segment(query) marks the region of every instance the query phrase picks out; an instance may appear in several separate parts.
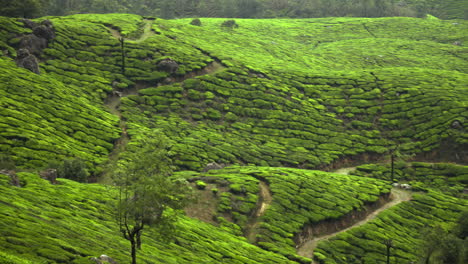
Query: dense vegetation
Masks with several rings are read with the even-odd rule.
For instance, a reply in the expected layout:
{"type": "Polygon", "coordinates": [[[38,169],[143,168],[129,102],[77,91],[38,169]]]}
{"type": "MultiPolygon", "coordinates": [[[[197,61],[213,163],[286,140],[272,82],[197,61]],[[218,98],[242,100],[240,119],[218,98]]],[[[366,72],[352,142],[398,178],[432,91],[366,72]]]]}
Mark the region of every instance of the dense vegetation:
{"type": "MultiPolygon", "coordinates": [[[[201,18],[197,24],[190,19],[170,20],[126,14],[91,15],[78,14],[64,17],[45,17],[52,22],[56,36],[38,57],[41,74],[35,74],[14,64],[24,37],[32,32],[22,21],[0,16],[0,169],[10,169],[0,173],[0,263],[88,263],[90,256],[109,255],[123,263],[128,263],[128,242],[121,238],[112,215],[116,191],[113,187],[96,184],[80,184],[63,178],[54,186],[38,177],[39,171],[55,166],[60,176],[81,180],[90,174],[94,180],[109,181],[109,167],[128,157],[138,162],[138,144],[156,131],[167,136],[167,159],[176,176],[188,179],[202,199],[186,209],[187,214],[209,223],[186,217],[176,223],[179,233],[172,242],[163,243],[156,239],[159,233],[151,228],[144,234],[139,259],[147,263],[307,263],[311,260],[296,254],[296,247],[309,238],[307,228],[351,218],[389,199],[390,186],[387,163],[360,165],[351,176],[310,171],[385,160],[397,146],[402,153],[415,154],[414,158],[466,164],[468,144],[467,122],[468,76],[467,22],[463,20],[444,21],[434,18],[329,18],[307,19],[241,19],[201,18]],[[169,61],[179,66],[171,70],[164,69],[160,63],[169,61]],[[207,170],[214,161],[218,167],[233,165],[219,170],[207,170]]],[[[394,242],[393,260],[400,262],[416,261],[424,239],[419,236],[426,228],[441,226],[444,232],[450,231],[466,206],[466,166],[447,163],[410,163],[398,162],[395,180],[412,184],[416,192],[412,200],[389,209],[373,221],[320,243],[314,254],[315,259],[324,263],[377,263],[385,260],[385,246],[382,241],[391,238],[394,242]]]]}
{"type": "MultiPolygon", "coordinates": [[[[89,257],[107,254],[121,263],[129,263],[128,242],[121,237],[113,217],[112,201],[118,194],[111,188],[95,184],[80,184],[69,180],[61,179],[59,185],[53,185],[34,174],[19,173],[22,188],[10,186],[10,177],[0,174],[0,186],[2,197],[0,219],[0,263],[90,263],[89,257]]],[[[138,258],[144,263],[294,263],[279,255],[263,250],[250,244],[243,238],[225,231],[228,227],[221,228],[189,218],[185,218],[177,223],[178,236],[169,244],[158,242],[158,233],[149,228],[143,238],[144,244],[138,258]]]]}
{"type": "Polygon", "coordinates": [[[127,0],[123,1],[111,0],[18,0],[16,1],[1,1],[0,15],[33,17],[43,15],[67,15],[79,13],[131,13],[150,16],[159,16],[164,18],[199,17],[224,17],[257,18],[292,17],[297,18],[337,16],[372,17],[399,16],[422,17],[429,14],[446,19],[453,19],[458,18],[467,19],[468,0],[325,0],[203,0],[167,0],[161,1],[151,0],[127,0]]]}

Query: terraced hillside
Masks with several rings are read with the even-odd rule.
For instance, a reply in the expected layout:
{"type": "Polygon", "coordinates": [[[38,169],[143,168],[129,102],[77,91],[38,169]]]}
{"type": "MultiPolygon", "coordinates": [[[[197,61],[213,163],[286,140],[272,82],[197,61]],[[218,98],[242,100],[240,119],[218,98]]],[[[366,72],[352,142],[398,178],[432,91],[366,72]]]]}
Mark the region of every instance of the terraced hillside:
{"type": "Polygon", "coordinates": [[[393,258],[401,262],[418,261],[417,250],[423,240],[419,235],[425,228],[440,225],[449,231],[462,213],[467,201],[462,192],[466,188],[465,165],[398,164],[396,179],[410,182],[419,193],[411,194],[413,198],[385,210],[370,222],[344,232],[340,232],[393,200],[387,165],[362,165],[350,176],[310,170],[317,169],[327,170],[378,161],[385,162],[395,148],[418,159],[434,162],[468,163],[468,134],[466,128],[468,117],[468,25],[467,21],[406,18],[236,19],[237,27],[222,27],[223,19],[201,19],[202,26],[190,25],[191,19],[170,20],[122,14],[49,17],[56,35],[37,56],[41,73],[37,74],[15,65],[26,35],[36,34],[21,21],[11,18],[0,18],[0,165],[19,172],[19,182],[14,181],[11,170],[2,172],[0,261],[15,263],[87,263],[89,257],[107,253],[122,263],[128,262],[125,241],[114,231],[110,205],[114,192],[111,186],[79,184],[61,178],[57,186],[39,179],[36,172],[73,157],[85,161],[94,179],[108,183],[108,166],[153,130],[161,130],[170,140],[170,158],[179,176],[187,178],[200,195],[200,200],[186,209],[187,215],[178,225],[181,232],[171,244],[156,242],[154,229],[146,237],[140,260],[147,263],[310,263],[312,257],[321,263],[377,263],[385,258],[383,239],[393,238],[397,249],[393,258]],[[312,250],[302,254],[301,246],[316,238],[338,233],[312,250]],[[214,162],[225,169],[207,171],[207,164],[214,162]],[[21,186],[11,186],[10,179],[21,186]]]}

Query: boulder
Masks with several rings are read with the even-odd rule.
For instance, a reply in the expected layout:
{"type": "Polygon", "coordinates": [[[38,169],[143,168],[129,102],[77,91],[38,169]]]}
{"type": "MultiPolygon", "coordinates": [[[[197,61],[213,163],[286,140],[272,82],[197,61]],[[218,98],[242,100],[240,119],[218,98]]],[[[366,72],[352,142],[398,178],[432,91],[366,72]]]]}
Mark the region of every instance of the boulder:
{"type": "Polygon", "coordinates": [[[54,31],[52,27],[49,27],[44,25],[40,25],[33,29],[33,34],[38,37],[41,38],[43,38],[49,41],[55,38],[56,36],[54,31]]]}
{"type": "Polygon", "coordinates": [[[48,19],[44,20],[41,22],[41,25],[43,25],[50,28],[53,28],[53,26],[52,22],[48,19]]]}
{"type": "Polygon", "coordinates": [[[28,34],[30,35],[23,36],[20,41],[19,48],[22,49],[27,49],[32,54],[38,56],[41,54],[43,49],[47,48],[47,40],[43,38],[41,38],[33,34],[28,34]]]}
{"type": "Polygon", "coordinates": [[[411,185],[407,184],[401,184],[401,188],[404,189],[410,189],[413,187],[411,185]]]}
{"type": "Polygon", "coordinates": [[[203,171],[204,172],[206,172],[210,170],[218,170],[223,168],[227,165],[223,164],[219,164],[215,162],[211,162],[213,163],[208,163],[205,167],[203,171]]]}
{"type": "Polygon", "coordinates": [[[37,74],[40,74],[39,64],[37,59],[34,55],[30,54],[29,50],[23,48],[18,50],[16,62],[19,67],[22,67],[31,71],[37,74]]]}
{"type": "Polygon", "coordinates": [[[42,171],[41,170],[40,175],[43,179],[47,180],[53,184],[57,184],[57,170],[55,169],[48,169],[44,171],[42,171]]]}
{"type": "Polygon", "coordinates": [[[97,264],[118,264],[118,262],[117,262],[108,256],[106,255],[101,255],[99,258],[93,257],[89,259],[93,261],[97,264]]]}
{"type": "Polygon", "coordinates": [[[157,65],[158,70],[163,71],[170,73],[175,73],[179,67],[178,63],[175,61],[171,59],[167,58],[160,61],[157,65]]]}
{"type": "Polygon", "coordinates": [[[454,129],[463,129],[463,125],[462,124],[459,120],[456,120],[452,122],[451,127],[454,129]]]}

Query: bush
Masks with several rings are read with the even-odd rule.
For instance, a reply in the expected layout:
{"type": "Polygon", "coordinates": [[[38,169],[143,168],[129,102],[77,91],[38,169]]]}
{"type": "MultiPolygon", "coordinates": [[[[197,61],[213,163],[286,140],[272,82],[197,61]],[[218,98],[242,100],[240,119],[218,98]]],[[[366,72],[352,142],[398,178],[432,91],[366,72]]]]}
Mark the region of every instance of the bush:
{"type": "Polygon", "coordinates": [[[197,182],[196,180],[196,184],[195,182],[197,188],[200,190],[204,190],[206,187],[206,183],[200,180],[198,180],[197,182]]]}
{"type": "Polygon", "coordinates": [[[50,166],[53,168],[56,168],[57,170],[58,177],[63,178],[70,179],[79,182],[87,182],[89,174],[87,167],[87,166],[84,161],[78,158],[73,158],[75,159],[69,159],[65,160],[60,164],[54,166],[54,165],[50,166]]]}
{"type": "Polygon", "coordinates": [[[223,27],[232,28],[230,29],[234,28],[238,28],[239,26],[236,22],[235,20],[226,20],[220,25],[223,27]]]}
{"type": "Polygon", "coordinates": [[[9,155],[0,154],[0,169],[12,170],[16,168],[15,163],[11,156],[9,155]]]}
{"type": "Polygon", "coordinates": [[[198,18],[193,19],[190,23],[192,25],[198,26],[202,26],[201,20],[198,18]]]}

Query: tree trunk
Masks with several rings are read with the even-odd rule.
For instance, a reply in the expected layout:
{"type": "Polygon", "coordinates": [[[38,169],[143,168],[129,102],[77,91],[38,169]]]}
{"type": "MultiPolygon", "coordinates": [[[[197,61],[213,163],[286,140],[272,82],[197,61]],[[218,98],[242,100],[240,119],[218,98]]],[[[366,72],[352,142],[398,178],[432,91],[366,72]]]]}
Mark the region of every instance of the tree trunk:
{"type": "Polygon", "coordinates": [[[395,156],[393,152],[391,155],[391,180],[393,183],[394,179],[394,164],[395,156]]]}
{"type": "Polygon", "coordinates": [[[387,262],[385,263],[390,264],[390,251],[391,247],[389,246],[387,246],[387,262]]]}
{"type": "Polygon", "coordinates": [[[137,246],[138,250],[141,250],[141,229],[138,233],[137,231],[136,238],[137,242],[137,246]]]}
{"type": "Polygon", "coordinates": [[[137,263],[136,260],[136,249],[137,251],[136,245],[137,247],[134,237],[132,237],[130,238],[131,246],[131,250],[132,264],[136,264],[137,263]]]}

